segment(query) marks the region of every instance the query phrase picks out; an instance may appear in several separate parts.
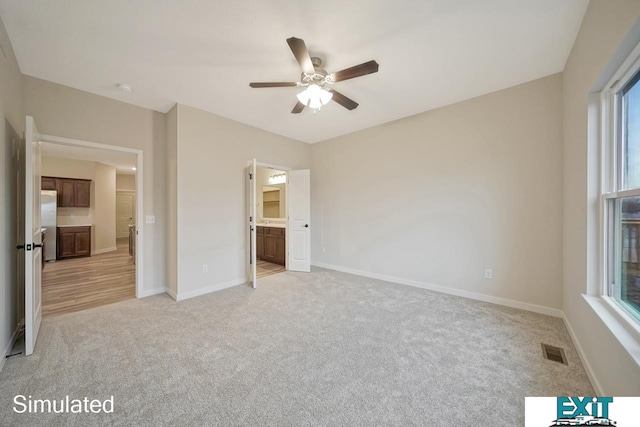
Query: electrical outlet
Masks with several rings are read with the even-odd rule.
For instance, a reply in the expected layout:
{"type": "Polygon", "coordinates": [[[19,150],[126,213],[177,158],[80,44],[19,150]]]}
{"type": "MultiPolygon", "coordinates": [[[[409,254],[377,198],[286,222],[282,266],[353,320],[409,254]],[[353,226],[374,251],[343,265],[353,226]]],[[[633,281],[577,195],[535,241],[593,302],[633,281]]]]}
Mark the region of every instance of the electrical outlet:
{"type": "Polygon", "coordinates": [[[202,269],[202,273],[208,273],[208,266],[207,264],[203,264],[202,269]]]}
{"type": "Polygon", "coordinates": [[[493,278],[493,274],[492,269],[485,269],[485,279],[491,279],[493,278]]]}
{"type": "Polygon", "coordinates": [[[322,248],[322,253],[326,253],[326,249],[323,245],[322,248]]]}
{"type": "Polygon", "coordinates": [[[146,218],[146,223],[151,224],[155,223],[155,215],[147,215],[146,218]]]}

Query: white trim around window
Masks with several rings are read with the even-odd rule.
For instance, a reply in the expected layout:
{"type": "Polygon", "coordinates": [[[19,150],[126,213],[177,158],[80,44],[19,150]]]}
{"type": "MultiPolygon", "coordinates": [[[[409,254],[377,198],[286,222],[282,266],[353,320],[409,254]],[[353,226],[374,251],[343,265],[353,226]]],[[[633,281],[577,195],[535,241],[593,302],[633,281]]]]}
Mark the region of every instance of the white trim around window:
{"type": "Polygon", "coordinates": [[[625,160],[622,136],[622,120],[625,113],[622,98],[622,91],[640,71],[640,44],[638,44],[618,69],[600,93],[599,117],[600,133],[600,211],[599,225],[600,229],[599,260],[599,278],[598,295],[584,296],[587,301],[612,331],[625,336],[627,341],[627,348],[635,348],[631,355],[640,366],[640,318],[630,305],[625,307],[625,300],[611,296],[621,284],[622,246],[622,228],[617,229],[621,213],[620,203],[615,203],[615,200],[631,197],[640,197],[640,188],[627,189],[625,181],[625,160]],[[603,308],[610,314],[605,315],[603,308]],[[621,327],[626,331],[623,335],[621,327]]]}

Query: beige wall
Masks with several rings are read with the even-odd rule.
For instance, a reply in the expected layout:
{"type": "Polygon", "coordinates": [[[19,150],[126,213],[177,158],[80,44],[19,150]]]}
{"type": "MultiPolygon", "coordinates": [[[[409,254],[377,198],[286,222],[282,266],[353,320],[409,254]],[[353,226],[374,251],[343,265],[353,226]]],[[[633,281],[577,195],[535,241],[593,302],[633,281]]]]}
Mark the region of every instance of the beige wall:
{"type": "Polygon", "coordinates": [[[247,239],[246,169],[248,160],[255,158],[261,162],[280,165],[296,169],[309,168],[311,147],[307,144],[276,135],[200,110],[182,105],[177,106],[177,193],[179,197],[177,205],[177,221],[178,233],[177,258],[178,272],[177,291],[179,299],[247,281],[247,239]],[[202,264],[208,264],[208,273],[202,273],[202,264]]]}
{"type": "Polygon", "coordinates": [[[142,177],[144,188],[143,215],[156,215],[156,224],[138,224],[144,244],[144,282],[141,296],[164,291],[166,284],[165,264],[166,254],[166,244],[165,240],[166,220],[165,214],[166,206],[166,126],[164,114],[53,83],[27,76],[23,76],[23,104],[25,113],[34,117],[40,131],[45,134],[143,150],[143,163],[142,177]]]}
{"type": "Polygon", "coordinates": [[[467,292],[553,309],[561,309],[562,185],[561,155],[562,77],[559,74],[318,144],[312,145],[312,258],[314,263],[355,270],[444,288],[455,293],[467,292]],[[493,280],[484,279],[484,268],[493,268],[493,280]]]}
{"type": "Polygon", "coordinates": [[[93,180],[95,173],[95,162],[65,158],[56,157],[42,156],[42,167],[41,171],[43,176],[48,176],[64,178],[86,179],[93,180]]]}
{"type": "Polygon", "coordinates": [[[91,180],[90,208],[58,207],[57,219],[58,225],[92,225],[92,241],[91,248],[92,254],[102,253],[116,249],[115,214],[115,183],[116,171],[115,167],[97,162],[54,157],[42,156],[42,172],[43,176],[61,177],[91,180]]]}
{"type": "MultiPolygon", "coordinates": [[[[594,281],[593,269],[597,266],[597,235],[598,219],[597,200],[598,186],[597,157],[598,147],[591,147],[595,155],[588,160],[592,167],[592,174],[587,176],[587,114],[589,93],[602,90],[602,81],[598,87],[595,83],[612,70],[608,66],[614,58],[621,62],[620,53],[615,53],[640,15],[640,2],[636,0],[592,0],[589,6],[564,72],[564,111],[564,129],[563,170],[564,174],[563,281],[563,308],[568,322],[575,334],[586,356],[586,366],[600,392],[606,395],[640,395],[640,369],[582,297],[586,293],[589,280],[594,281]]],[[[637,35],[631,46],[640,41],[637,35]]]]}
{"type": "Polygon", "coordinates": [[[0,55],[0,137],[2,141],[0,152],[0,309],[0,370],[4,364],[4,356],[7,351],[22,316],[22,304],[18,304],[18,300],[22,300],[23,290],[21,282],[22,275],[18,274],[18,251],[14,250],[17,243],[17,214],[18,194],[16,178],[17,166],[16,156],[21,146],[21,139],[24,132],[24,125],[25,121],[22,110],[21,91],[21,74],[11,45],[3,24],[0,20],[0,45],[5,55],[0,55]]]}
{"type": "Polygon", "coordinates": [[[123,174],[116,174],[116,190],[121,190],[136,191],[136,179],[135,175],[123,174]]]}

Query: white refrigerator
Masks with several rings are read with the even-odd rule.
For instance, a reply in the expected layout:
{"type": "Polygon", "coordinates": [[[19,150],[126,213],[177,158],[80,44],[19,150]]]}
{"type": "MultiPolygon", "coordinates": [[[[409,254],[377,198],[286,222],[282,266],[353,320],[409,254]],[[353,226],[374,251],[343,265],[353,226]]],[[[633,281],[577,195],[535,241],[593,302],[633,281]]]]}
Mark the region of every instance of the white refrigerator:
{"type": "Polygon", "coordinates": [[[56,261],[57,219],[57,191],[41,191],[41,225],[42,229],[46,229],[45,236],[45,250],[44,257],[45,261],[56,261]]]}

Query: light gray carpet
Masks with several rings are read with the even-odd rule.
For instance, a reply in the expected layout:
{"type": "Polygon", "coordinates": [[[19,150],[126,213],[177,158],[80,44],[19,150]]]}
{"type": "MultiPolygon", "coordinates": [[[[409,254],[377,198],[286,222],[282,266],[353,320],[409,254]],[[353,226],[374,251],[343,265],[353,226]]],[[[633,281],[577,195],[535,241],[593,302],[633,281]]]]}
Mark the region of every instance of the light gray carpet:
{"type": "Polygon", "coordinates": [[[44,320],[34,356],[9,358],[0,377],[0,425],[15,426],[57,425],[251,425],[256,426],[493,425],[516,426],[524,424],[524,396],[590,396],[594,393],[561,319],[414,288],[316,268],[311,274],[283,273],[262,279],[258,290],[240,286],[177,303],[164,295],[129,301],[44,320]],[[115,398],[115,413],[108,415],[17,415],[11,410],[15,394],[31,395],[35,398],[115,398]],[[569,366],[542,359],[540,342],[565,348],[569,366]]]}

